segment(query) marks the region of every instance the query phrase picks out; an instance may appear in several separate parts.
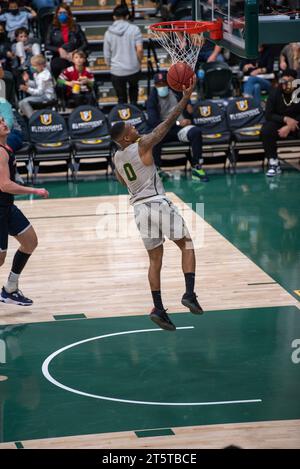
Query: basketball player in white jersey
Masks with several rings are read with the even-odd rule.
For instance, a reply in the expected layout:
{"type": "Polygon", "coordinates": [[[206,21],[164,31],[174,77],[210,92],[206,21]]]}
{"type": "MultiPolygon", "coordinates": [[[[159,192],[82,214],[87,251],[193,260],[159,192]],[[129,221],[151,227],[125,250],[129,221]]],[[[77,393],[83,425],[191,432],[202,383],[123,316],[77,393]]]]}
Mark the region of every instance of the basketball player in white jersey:
{"type": "Polygon", "coordinates": [[[185,108],[195,87],[196,79],[194,79],[189,88],[183,90],[183,97],[164,122],[159,125],[149,134],[140,136],[134,126],[120,122],[115,124],[111,130],[111,137],[118,145],[120,150],[116,152],[114,159],[117,179],[127,187],[130,194],[130,202],[134,208],[135,219],[150,259],[149,274],[149,281],[154,304],[150,317],[160,327],[167,330],[176,330],[175,326],[171,321],[163,305],[161,295],[161,282],[160,277],[163,254],[163,244],[166,236],[177,244],[182,253],[182,265],[186,286],[186,291],[182,298],[182,304],[195,314],[202,314],[203,310],[199,304],[194,290],[195,278],[195,254],[190,236],[184,221],[171,201],[166,197],[163,185],[156,170],[152,154],[153,147],[161,141],[175,123],[178,117],[185,108]]]}

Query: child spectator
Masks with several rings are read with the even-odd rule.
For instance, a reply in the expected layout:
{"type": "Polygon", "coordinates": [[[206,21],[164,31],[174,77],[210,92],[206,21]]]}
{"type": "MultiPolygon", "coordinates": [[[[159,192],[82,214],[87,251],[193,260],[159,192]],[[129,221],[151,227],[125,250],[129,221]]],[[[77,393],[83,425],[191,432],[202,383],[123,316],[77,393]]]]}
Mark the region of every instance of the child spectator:
{"type": "Polygon", "coordinates": [[[15,37],[15,31],[19,28],[24,27],[28,29],[29,24],[29,20],[37,16],[36,12],[32,8],[28,7],[25,9],[20,10],[17,0],[9,0],[8,5],[8,11],[5,13],[0,15],[0,22],[6,22],[6,28],[7,34],[10,40],[13,41],[15,37]]]}
{"type": "Polygon", "coordinates": [[[28,29],[21,27],[23,28],[18,28],[15,32],[15,42],[12,47],[13,52],[19,61],[18,65],[25,67],[29,67],[30,63],[31,57],[40,54],[40,45],[31,38],[29,37],[29,33],[28,29]]]}
{"type": "Polygon", "coordinates": [[[94,100],[92,92],[94,84],[94,76],[85,65],[86,59],[86,54],[82,51],[74,51],[72,54],[72,59],[73,65],[65,69],[59,76],[58,80],[58,84],[66,87],[67,97],[72,99],[76,106],[83,104],[93,104],[94,100]]]}
{"type": "Polygon", "coordinates": [[[23,79],[25,82],[25,84],[20,85],[20,90],[24,91],[31,96],[25,98],[19,102],[19,109],[26,117],[30,118],[34,111],[31,105],[33,103],[38,103],[46,101],[45,108],[47,105],[47,101],[52,101],[55,97],[54,85],[50,71],[46,67],[46,60],[43,55],[36,55],[31,58],[31,64],[34,71],[34,80],[30,80],[27,72],[23,72],[23,79]]]}

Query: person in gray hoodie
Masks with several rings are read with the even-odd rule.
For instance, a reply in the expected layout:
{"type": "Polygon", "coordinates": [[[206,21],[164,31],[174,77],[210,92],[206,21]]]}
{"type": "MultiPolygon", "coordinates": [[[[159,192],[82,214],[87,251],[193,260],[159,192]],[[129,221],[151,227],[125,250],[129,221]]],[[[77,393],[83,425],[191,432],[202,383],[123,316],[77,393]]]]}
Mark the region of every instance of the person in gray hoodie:
{"type": "Polygon", "coordinates": [[[122,5],[117,5],[113,12],[114,23],[107,30],[104,37],[104,58],[111,71],[111,79],[117,95],[119,103],[128,103],[127,83],[129,86],[129,99],[131,104],[136,104],[138,100],[138,85],[143,55],[143,40],[141,32],[138,26],[132,24],[128,21],[129,15],[129,11],[127,7],[122,5]]]}

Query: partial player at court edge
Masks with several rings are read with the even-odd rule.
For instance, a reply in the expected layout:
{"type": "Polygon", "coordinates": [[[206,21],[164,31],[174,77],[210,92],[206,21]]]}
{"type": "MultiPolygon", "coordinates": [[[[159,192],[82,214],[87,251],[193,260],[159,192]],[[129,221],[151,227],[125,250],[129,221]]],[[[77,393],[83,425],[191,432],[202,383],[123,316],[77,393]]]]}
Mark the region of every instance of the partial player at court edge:
{"type": "Polygon", "coordinates": [[[127,187],[130,194],[130,202],[134,208],[135,219],[149,257],[150,263],[148,275],[154,306],[149,318],[165,330],[176,330],[175,326],[171,321],[164,307],[161,296],[161,272],[163,253],[163,244],[166,236],[177,244],[182,254],[182,267],[185,278],[186,290],[182,298],[182,304],[195,314],[202,314],[203,310],[199,304],[194,290],[195,282],[195,270],[196,264],[193,244],[185,222],[173,204],[166,196],[164,188],[154,163],[152,151],[154,146],[162,140],[173,125],[180,114],[185,108],[196,85],[195,77],[187,90],[184,86],[182,99],[169,115],[166,120],[159,125],[149,134],[141,136],[133,125],[122,122],[114,124],[111,130],[111,137],[118,145],[120,150],[116,152],[114,160],[116,168],[116,176],[121,183],[127,187]]]}
{"type": "Polygon", "coordinates": [[[19,278],[31,255],[35,249],[38,243],[37,236],[31,224],[22,212],[18,209],[14,203],[14,195],[26,195],[33,194],[46,198],[50,195],[47,190],[21,186],[15,182],[16,168],[16,161],[15,156],[12,150],[7,144],[7,137],[10,131],[4,119],[0,117],[0,267],[4,264],[6,256],[8,244],[8,235],[13,236],[20,243],[20,247],[15,254],[12,265],[11,271],[6,284],[2,289],[0,297],[0,301],[6,303],[24,306],[30,306],[34,302],[30,299],[25,297],[19,289],[18,283],[19,278]]]}

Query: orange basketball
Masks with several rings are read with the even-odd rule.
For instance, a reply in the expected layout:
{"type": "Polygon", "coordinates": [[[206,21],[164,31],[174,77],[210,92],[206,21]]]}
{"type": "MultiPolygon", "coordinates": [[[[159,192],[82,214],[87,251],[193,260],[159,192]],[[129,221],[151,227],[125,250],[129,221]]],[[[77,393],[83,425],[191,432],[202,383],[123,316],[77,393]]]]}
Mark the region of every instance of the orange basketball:
{"type": "Polygon", "coordinates": [[[167,77],[167,81],[169,86],[176,91],[180,92],[183,91],[183,87],[184,85],[187,89],[190,85],[190,83],[194,76],[195,75],[193,69],[187,64],[183,62],[179,62],[173,65],[172,65],[168,72],[167,77]]]}

